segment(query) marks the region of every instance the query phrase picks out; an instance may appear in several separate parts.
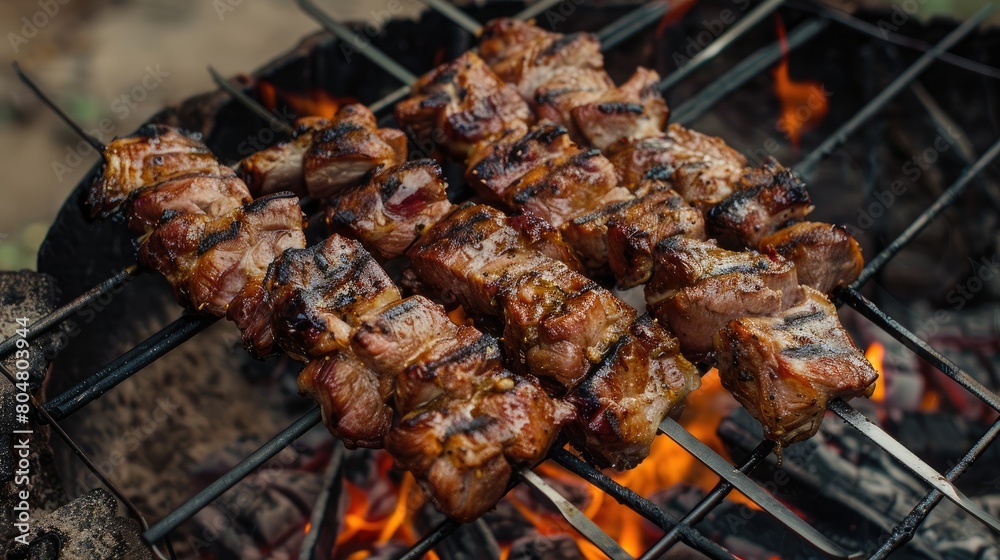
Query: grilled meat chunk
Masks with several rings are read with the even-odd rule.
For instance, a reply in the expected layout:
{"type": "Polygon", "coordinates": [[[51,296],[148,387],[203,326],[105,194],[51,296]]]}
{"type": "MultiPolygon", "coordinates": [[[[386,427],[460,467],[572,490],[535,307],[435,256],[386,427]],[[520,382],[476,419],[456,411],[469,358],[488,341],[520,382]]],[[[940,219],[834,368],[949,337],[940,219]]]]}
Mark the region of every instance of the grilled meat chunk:
{"type": "Polygon", "coordinates": [[[574,140],[582,141],[586,139],[581,132],[573,113],[575,108],[595,101],[614,88],[614,83],[605,71],[587,68],[579,69],[564,67],[550,72],[550,79],[539,85],[527,100],[540,121],[546,121],[566,128],[574,140]]]}
{"type": "Polygon", "coordinates": [[[315,132],[329,126],[329,120],[319,117],[307,117],[296,120],[292,140],[275,145],[247,156],[240,163],[237,172],[246,183],[255,197],[262,196],[281,191],[290,191],[301,197],[307,194],[304,173],[304,157],[313,142],[315,132]]]}
{"type": "Polygon", "coordinates": [[[486,379],[494,377],[499,381],[503,378],[512,378],[512,373],[503,369],[499,341],[468,326],[458,327],[452,326],[453,334],[442,334],[429,345],[416,362],[404,369],[396,378],[396,408],[401,411],[412,411],[442,397],[465,398],[472,395],[476,387],[486,379]]]}
{"type": "Polygon", "coordinates": [[[357,358],[348,347],[311,360],[300,373],[298,379],[299,392],[317,402],[321,409],[324,425],[349,448],[363,447],[368,448],[381,448],[392,426],[394,414],[390,404],[392,393],[392,378],[380,377],[357,358]]]}
{"type": "Polygon", "coordinates": [[[400,299],[400,293],[386,273],[357,242],[332,234],[322,243],[309,248],[289,251],[276,263],[268,275],[265,284],[272,295],[274,310],[272,325],[276,338],[288,354],[303,361],[324,355],[349,346],[354,331],[365,317],[400,299]]]}
{"type": "Polygon", "coordinates": [[[138,256],[140,262],[162,274],[172,285],[178,300],[190,308],[218,316],[224,316],[230,304],[249,282],[260,282],[271,263],[287,249],[304,247],[303,216],[296,197],[279,193],[250,203],[220,218],[213,219],[205,214],[182,213],[161,224],[140,246],[138,256]]]}
{"type": "Polygon", "coordinates": [[[333,196],[345,188],[359,184],[375,167],[401,164],[407,160],[406,136],[399,130],[386,128],[380,129],[373,113],[365,105],[351,104],[340,108],[328,126],[312,133],[312,141],[303,158],[304,180],[309,194],[320,199],[333,196]]]}
{"type": "Polygon", "coordinates": [[[117,138],[108,144],[103,154],[105,162],[99,178],[88,191],[85,203],[91,218],[105,219],[113,214],[129,197],[134,191],[163,182],[171,178],[191,174],[203,174],[211,176],[224,176],[233,174],[215,158],[201,141],[174,128],[165,125],[147,124],[136,131],[133,135],[117,138]]]}
{"type": "Polygon", "coordinates": [[[734,252],[719,248],[714,243],[672,236],[659,244],[655,271],[645,290],[648,308],[658,319],[667,323],[680,340],[681,348],[686,354],[702,355],[712,350],[712,336],[733,319],[746,316],[775,314],[797,303],[801,297],[794,266],[781,258],[773,258],[754,252],[734,252]]]}
{"type": "Polygon", "coordinates": [[[609,161],[596,150],[586,150],[571,142],[565,128],[552,125],[538,125],[525,134],[521,131],[509,133],[494,142],[481,144],[469,158],[466,179],[485,196],[500,200],[510,208],[532,213],[559,229],[567,222],[577,216],[586,214],[613,202],[630,199],[632,194],[626,189],[617,186],[614,170],[609,161]]]}
{"type": "Polygon", "coordinates": [[[655,85],[660,81],[660,76],[654,71],[640,66],[629,80],[620,86],[608,90],[593,100],[575,105],[571,110],[574,122],[589,145],[604,151],[613,143],[624,138],[640,139],[662,135],[670,111],[655,85]]]}
{"type": "Polygon", "coordinates": [[[452,62],[442,65],[419,79],[413,86],[413,95],[396,105],[396,120],[410,132],[424,152],[429,155],[439,148],[452,158],[464,159],[475,143],[495,137],[511,127],[522,127],[533,119],[530,109],[511,86],[502,83],[477,54],[467,52],[452,62]]]}
{"type": "Polygon", "coordinates": [[[523,378],[489,377],[479,382],[471,395],[463,398],[439,398],[404,415],[397,426],[386,436],[386,447],[400,465],[410,471],[436,507],[460,522],[472,521],[493,507],[505,494],[512,475],[519,468],[531,466],[541,460],[553,443],[561,427],[572,418],[573,412],[569,405],[549,397],[534,383],[523,378]]]}
{"type": "Polygon", "coordinates": [[[646,458],[660,422],[668,415],[679,414],[687,394],[701,386],[699,371],[680,354],[677,340],[647,314],[633,322],[628,334],[622,337],[592,376],[588,377],[566,400],[576,408],[577,418],[567,426],[570,442],[599,468],[632,469],[646,458]]]}
{"type": "Polygon", "coordinates": [[[848,285],[858,278],[864,266],[864,262],[859,244],[844,227],[829,224],[812,222],[799,222],[776,232],[762,239],[760,243],[761,252],[772,255],[778,255],[795,264],[799,283],[828,294],[835,288],[848,285]]]}
{"type": "Polygon", "coordinates": [[[141,236],[150,233],[163,221],[179,214],[202,214],[211,219],[220,218],[253,201],[246,185],[241,181],[227,168],[221,168],[225,175],[212,175],[200,173],[176,176],[154,185],[133,190],[125,206],[125,214],[129,230],[141,236]]]}
{"type": "Polygon", "coordinates": [[[761,239],[773,233],[788,223],[802,220],[814,208],[804,183],[790,170],[783,167],[770,156],[760,168],[747,168],[733,193],[708,211],[706,219],[709,231],[723,247],[735,250],[758,247],[761,239]]]}
{"type": "Polygon", "coordinates": [[[582,273],[583,268],[571,247],[561,233],[544,220],[530,213],[521,213],[507,217],[507,223],[521,234],[521,239],[524,246],[535,250],[548,257],[562,262],[572,269],[582,273]]]}
{"type": "Polygon", "coordinates": [[[841,325],[835,308],[822,293],[805,286],[805,301],[776,317],[745,317],[733,321],[715,336],[714,342],[718,358],[718,367],[723,384],[764,427],[766,437],[780,445],[788,445],[812,437],[820,427],[828,400],[839,397],[845,399],[871,395],[878,375],[841,325]]]}
{"type": "Polygon", "coordinates": [[[578,73],[590,70],[603,71],[603,57],[600,50],[600,43],[596,36],[586,33],[564,35],[548,32],[526,22],[507,18],[500,18],[488,22],[483,28],[479,50],[479,54],[503,82],[515,84],[522,98],[529,101],[533,99],[539,88],[563,73],[578,73]]]}
{"type": "Polygon", "coordinates": [[[655,86],[660,77],[653,71],[640,67],[622,87],[616,87],[605,71],[599,42],[594,35],[583,33],[565,35],[549,32],[527,23],[510,19],[498,19],[485,24],[479,52],[501,80],[516,86],[519,93],[532,107],[539,119],[565,127],[573,139],[602,150],[616,140],[628,137],[640,138],[659,134],[666,123],[669,111],[655,86]]]}
{"type": "Polygon", "coordinates": [[[675,236],[681,236],[698,240],[705,239],[704,221],[700,212],[687,203],[680,195],[659,181],[648,181],[657,185],[647,190],[647,194],[637,199],[635,203],[617,211],[607,222],[607,247],[610,267],[619,286],[627,288],[647,282],[651,276],[654,263],[656,246],[665,239],[675,236]]]}
{"type": "Polygon", "coordinates": [[[361,241],[377,258],[385,260],[400,256],[425,229],[436,223],[454,208],[447,198],[445,182],[439,165],[432,160],[419,160],[392,167],[380,169],[370,177],[366,183],[351,189],[331,201],[326,214],[327,224],[331,231],[347,233],[361,241]]]}
{"type": "Polygon", "coordinates": [[[685,200],[704,211],[729,196],[742,175],[746,162],[746,158],[731,148],[720,138],[708,136],[672,123],[664,135],[639,139],[622,139],[608,147],[607,156],[614,166],[623,185],[634,185],[646,177],[670,179],[673,187],[685,200]]]}
{"type": "Polygon", "coordinates": [[[408,252],[413,266],[426,284],[448,296],[454,296],[469,312],[500,316],[504,321],[504,344],[510,363],[561,387],[572,388],[624,333],[634,317],[634,311],[595,283],[556,261],[524,246],[517,231],[508,225],[505,216],[495,209],[480,205],[466,205],[432,228],[408,252]]]}

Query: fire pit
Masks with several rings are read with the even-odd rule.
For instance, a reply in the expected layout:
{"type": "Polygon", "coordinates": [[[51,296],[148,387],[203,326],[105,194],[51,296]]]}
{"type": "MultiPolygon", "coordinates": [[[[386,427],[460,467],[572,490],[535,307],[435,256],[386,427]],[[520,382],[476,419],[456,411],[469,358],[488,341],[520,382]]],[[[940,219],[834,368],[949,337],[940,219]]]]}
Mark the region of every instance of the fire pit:
{"type": "MultiPolygon", "coordinates": [[[[540,466],[522,476],[498,508],[463,526],[437,512],[384,451],[347,451],[318,428],[321,413],[294,393],[295,366],[286,357],[257,363],[235,349],[240,335],[209,316],[181,313],[164,282],[136,268],[132,242],[119,224],[87,222],[78,201],[96,176],[96,167],[62,209],[40,254],[39,269],[54,277],[63,294],[63,307],[36,321],[23,338],[61,332],[41,418],[76,446],[89,465],[68,454],[61,466],[63,485],[72,497],[103,484],[123,502],[155,555],[215,558],[588,558],[700,554],[713,558],[907,557],[936,558],[978,557],[995,548],[998,535],[954,505],[987,519],[1000,509],[989,445],[1000,431],[996,319],[981,312],[997,301],[996,234],[999,195],[992,163],[1000,151],[995,132],[998,31],[978,29],[986,11],[965,22],[922,22],[871,11],[850,15],[825,5],[712,1],[676,6],[659,3],[598,6],[567,0],[529,5],[499,2],[462,11],[434,0],[418,21],[390,21],[384,28],[338,25],[312,4],[300,3],[327,28],[262,69],[157,114],[152,120],[200,132],[213,152],[230,163],[286,139],[291,117],[331,114],[356,99],[384,118],[407,93],[411,78],[476,46],[471,31],[490,18],[517,14],[559,32],[596,31],[614,79],[620,84],[637,64],[657,69],[673,121],[724,138],[757,165],[773,155],[809,182],[819,219],[846,225],[864,247],[867,264],[858,281],[836,291],[844,322],[882,375],[870,402],[833,401],[829,409],[850,425],[828,418],[819,436],[786,449],[778,462],[758,426],[708,371],[679,422],[666,421],[649,458],[633,471],[602,472],[559,445],[540,466]],[[261,106],[255,112],[232,96],[246,95],[261,106]],[[970,482],[959,495],[951,484],[965,474],[970,482]],[[107,427],[119,419],[127,431],[107,427]],[[953,312],[934,311],[943,301],[953,312]]],[[[38,524],[30,545],[11,548],[10,558],[56,549],[52,534],[73,540],[57,521],[38,524]]],[[[88,494],[81,506],[57,509],[64,518],[93,504],[107,516],[107,496],[88,494]]],[[[136,558],[151,554],[134,539],[122,538],[136,558]]],[[[464,185],[458,166],[446,170],[452,186],[464,185]]],[[[13,337],[0,344],[4,356],[16,347],[13,337]]],[[[417,144],[416,158],[435,149],[417,144]]]]}

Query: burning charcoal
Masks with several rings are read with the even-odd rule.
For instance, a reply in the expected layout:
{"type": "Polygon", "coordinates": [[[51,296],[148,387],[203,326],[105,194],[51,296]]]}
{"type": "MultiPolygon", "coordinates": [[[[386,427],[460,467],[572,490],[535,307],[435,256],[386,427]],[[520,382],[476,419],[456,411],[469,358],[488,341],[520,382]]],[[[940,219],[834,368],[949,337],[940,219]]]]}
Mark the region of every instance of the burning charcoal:
{"type": "Polygon", "coordinates": [[[584,557],[575,541],[571,536],[562,534],[549,536],[543,536],[537,533],[523,537],[512,543],[508,560],[576,560],[584,557]]]}
{"type": "Polygon", "coordinates": [[[26,547],[16,544],[7,555],[7,560],[26,560],[38,558],[84,558],[95,560],[127,559],[132,560],[152,559],[153,555],[142,540],[139,525],[134,520],[117,517],[118,506],[114,496],[102,489],[97,489],[71,502],[36,521],[30,534],[30,544],[26,547]]]}

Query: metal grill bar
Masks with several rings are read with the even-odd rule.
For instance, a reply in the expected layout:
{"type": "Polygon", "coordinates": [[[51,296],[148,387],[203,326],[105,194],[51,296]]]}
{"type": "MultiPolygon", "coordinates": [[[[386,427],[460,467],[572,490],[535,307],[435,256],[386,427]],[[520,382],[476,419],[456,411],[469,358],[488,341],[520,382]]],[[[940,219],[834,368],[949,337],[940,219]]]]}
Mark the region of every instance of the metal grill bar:
{"type": "Polygon", "coordinates": [[[758,23],[771,14],[784,4],[785,0],[766,0],[738,21],[731,27],[688,61],[689,62],[659,82],[656,86],[661,92],[665,92],[702,67],[708,62],[714,58],[730,45],[744,35],[758,23]]]}
{"type": "MultiPolygon", "coordinates": [[[[834,7],[830,4],[819,2],[792,2],[796,8],[817,13],[847,27],[875,38],[903,47],[924,52],[930,50],[933,45],[924,41],[899,34],[886,28],[881,28],[834,7]]],[[[937,58],[942,62],[985,76],[993,78],[1000,78],[1000,69],[948,52],[944,52],[937,58]]]]}
{"type": "MultiPolygon", "coordinates": [[[[681,523],[690,526],[694,526],[716,507],[735,488],[732,484],[723,478],[703,499],[683,517],[681,523]]],[[[771,454],[775,446],[774,442],[764,440],[737,466],[737,471],[747,474],[751,472],[771,454]]],[[[667,552],[681,537],[679,529],[685,525],[679,525],[678,527],[670,531],[658,541],[639,560],[652,560],[658,558],[667,552]]]]}
{"type": "Polygon", "coordinates": [[[251,473],[264,463],[274,457],[295,440],[321,422],[321,412],[319,407],[315,407],[243,460],[229,471],[217,479],[207,487],[145,531],[142,537],[149,543],[156,543],[251,473]]]}
{"type": "Polygon", "coordinates": [[[828,408],[899,461],[903,466],[946,496],[957,505],[996,531],[1000,533],[1000,522],[972,501],[932,468],[896,440],[886,437],[884,432],[867,418],[840,398],[829,401],[828,408]]]}
{"type": "Polygon", "coordinates": [[[43,407],[55,420],[62,420],[99,397],[143,368],[216,322],[219,317],[199,315],[185,315],[168,325],[98,371],[63,393],[48,401],[43,407]]]}
{"type": "Polygon", "coordinates": [[[332,34],[347,42],[356,49],[358,53],[378,65],[404,84],[411,84],[417,77],[400,64],[380,50],[367,43],[351,29],[345,25],[332,19],[309,0],[295,0],[300,8],[318,21],[332,34]]]}
{"type": "Polygon", "coordinates": [[[847,552],[832,542],[823,534],[800,518],[790,513],[786,514],[787,508],[775,498],[738,470],[734,470],[733,466],[672,419],[668,417],[660,425],[660,431],[679,443],[719,476],[733,485],[748,498],[767,512],[793,532],[799,535],[826,555],[835,558],[857,558],[860,554],[847,552]]]}
{"type": "Polygon", "coordinates": [[[853,288],[845,288],[838,292],[844,302],[878,326],[934,367],[951,378],[975,396],[1000,413],[1000,397],[982,384],[946,357],[935,350],[903,326],[883,312],[870,301],[853,288]]]}
{"type": "Polygon", "coordinates": [[[668,2],[654,1],[647,3],[615,21],[599,31],[595,34],[600,43],[602,51],[606,51],[616,46],[634,35],[648,25],[662,18],[668,11],[668,2]]]}
{"type": "Polygon", "coordinates": [[[270,111],[267,110],[257,103],[239,88],[235,87],[216,71],[213,66],[208,65],[207,68],[214,82],[222,89],[241,102],[241,104],[254,112],[258,117],[267,122],[274,129],[283,132],[288,135],[292,135],[294,131],[293,127],[276,116],[270,111]]]}
{"type": "MultiPolygon", "coordinates": [[[[130,265],[71,301],[63,306],[43,316],[28,327],[28,331],[24,339],[31,341],[60,323],[74,313],[89,305],[109,292],[127,283],[131,278],[139,273],[140,269],[135,265],[130,265]]],[[[0,343],[0,357],[4,357],[15,349],[17,337],[10,337],[0,343]]]]}
{"type": "MultiPolygon", "coordinates": [[[[886,558],[890,553],[914,537],[916,530],[933,508],[938,504],[943,496],[939,491],[935,490],[926,495],[922,501],[895,527],[890,536],[871,556],[871,560],[880,560],[886,558]]],[[[957,480],[1000,434],[1000,421],[996,421],[988,431],[970,450],[960,461],[949,470],[945,477],[950,482],[957,480]]]]}
{"type": "Polygon", "coordinates": [[[884,89],[862,109],[817,148],[796,167],[796,171],[802,176],[810,176],[820,161],[829,155],[873,115],[879,111],[900,92],[924,72],[940,56],[977,28],[993,10],[993,5],[987,4],[969,19],[964,22],[923,55],[884,89]]]}
{"type": "Polygon", "coordinates": [[[518,473],[523,482],[540,493],[559,510],[563,517],[587,539],[613,560],[633,560],[632,556],[623,549],[617,542],[601,529],[575,506],[545,482],[532,471],[527,469],[523,469],[518,473]]]}
{"type": "MultiPolygon", "coordinates": [[[[677,107],[672,114],[672,120],[683,125],[689,125],[699,118],[723,98],[739,88],[748,81],[780,60],[784,51],[779,41],[760,49],[734,67],[728,72],[700,91],[698,95],[677,107]]],[[[824,31],[831,24],[828,20],[817,18],[804,22],[788,33],[786,38],[788,52],[795,50],[824,31]]]]}
{"type": "Polygon", "coordinates": [[[851,286],[856,289],[865,283],[904,247],[918,235],[930,222],[956,201],[959,196],[964,193],[974,178],[997,158],[1000,154],[1000,139],[972,165],[968,167],[956,181],[944,191],[938,199],[915,219],[898,237],[867,263],[858,278],[851,286]]]}
{"type": "Polygon", "coordinates": [[[732,554],[694,529],[685,521],[678,521],[664,511],[654,503],[624,486],[591,465],[564,449],[559,449],[552,453],[550,458],[558,464],[590,483],[666,531],[676,532],[678,538],[713,558],[719,560],[735,558],[732,554]]]}

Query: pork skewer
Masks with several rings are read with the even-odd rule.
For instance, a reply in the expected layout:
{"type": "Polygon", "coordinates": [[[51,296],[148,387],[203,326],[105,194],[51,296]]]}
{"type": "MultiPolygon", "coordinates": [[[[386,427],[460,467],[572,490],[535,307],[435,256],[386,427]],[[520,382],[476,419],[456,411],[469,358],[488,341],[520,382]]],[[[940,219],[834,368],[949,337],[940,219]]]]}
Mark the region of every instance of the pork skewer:
{"type": "Polygon", "coordinates": [[[249,338],[269,348],[275,342],[292,356],[308,362],[300,377],[300,389],[320,403],[327,426],[350,446],[385,446],[402,465],[413,473],[433,503],[450,516],[463,521],[478,517],[502,496],[505,483],[517,469],[540,462],[573,412],[570,406],[548,397],[532,378],[514,375],[500,365],[498,341],[471,327],[452,324],[441,307],[419,296],[403,299],[387,275],[359,244],[335,234],[314,247],[306,248],[296,196],[282,192],[250,202],[246,187],[231,171],[214,160],[202,143],[168,127],[148,126],[132,136],[114,140],[105,151],[106,164],[87,201],[91,214],[106,216],[122,210],[132,231],[140,235],[140,261],[165,274],[185,306],[220,316],[234,309],[254,311],[234,315],[266,335],[249,338]],[[395,414],[401,418],[393,430],[395,414]]]}
{"type": "MultiPolygon", "coordinates": [[[[446,186],[436,162],[414,161],[399,165],[373,163],[373,170],[367,181],[329,200],[328,223],[332,229],[358,239],[378,257],[387,260],[407,254],[421,281],[435,293],[460,302],[471,315],[494,317],[502,322],[504,347],[508,365],[517,372],[539,377],[552,396],[564,397],[577,408],[578,420],[569,431],[573,444],[598,466],[625,469],[636,465],[648,454],[658,423],[668,414],[679,412],[684,396],[698,385],[697,370],[678,354],[675,338],[650,318],[635,320],[635,311],[603,288],[561,261],[569,256],[556,231],[541,229],[536,220],[510,219],[497,210],[481,205],[454,206],[446,199],[446,186]]],[[[366,122],[365,130],[355,130],[353,138],[343,137],[328,150],[349,154],[378,151],[353,144],[358,141],[373,142],[385,135],[370,115],[358,120],[368,109],[354,105],[343,107],[327,126],[342,129],[345,122],[366,122]]],[[[327,175],[340,175],[336,167],[355,163],[346,157],[324,159],[327,175]]],[[[267,184],[268,178],[249,174],[250,183],[267,184]]],[[[310,165],[310,148],[306,147],[305,166],[310,165]]],[[[326,135],[320,129],[313,136],[326,135]]]]}
{"type": "MultiPolygon", "coordinates": [[[[601,266],[600,242],[580,243],[581,231],[605,238],[604,248],[625,238],[620,222],[608,227],[606,216],[623,206],[620,182],[601,178],[601,154],[576,147],[569,137],[573,132],[605,150],[619,140],[630,144],[618,149],[619,168],[642,178],[629,186],[645,195],[641,186],[658,173],[668,176],[704,214],[710,232],[720,236],[722,245],[736,249],[758,245],[764,237],[776,234],[781,224],[800,219],[812,208],[803,185],[773,160],[738,177],[735,190],[730,186],[733,170],[741,169],[746,161],[719,141],[708,141],[678,127],[672,129],[675,136],[686,132],[690,138],[682,145],[649,124],[665,120],[665,105],[646,87],[640,71],[622,88],[572,82],[574,76],[604,73],[599,53],[585,36],[560,37],[519,22],[501,20],[487,25],[480,51],[501,78],[517,85],[520,96],[532,102],[540,116],[566,126],[547,124],[515,126],[494,142],[481,142],[467,153],[467,178],[483,192],[506,205],[541,215],[584,250],[584,262],[601,266]],[[586,176],[585,189],[569,179],[586,176]],[[545,88],[554,84],[557,95],[548,95],[545,88]],[[604,113],[603,125],[594,125],[604,113]]],[[[817,238],[815,228],[791,231],[769,245],[769,255],[733,253],[696,239],[668,235],[645,245],[656,249],[637,255],[637,251],[607,251],[620,258],[616,277],[637,284],[649,279],[656,263],[670,268],[645,286],[649,308],[681,335],[682,349],[698,357],[715,350],[714,335],[731,321],[747,316],[781,314],[803,300],[793,266],[778,255],[778,248],[798,247],[817,238]],[[635,273],[636,264],[649,268],[635,273]]],[[[405,123],[428,118],[414,109],[436,98],[437,119],[478,112],[441,84],[457,81],[463,70],[483,63],[467,55],[469,59],[442,66],[418,81],[414,96],[397,106],[397,117],[405,123]]],[[[871,392],[876,374],[868,365],[854,380],[860,386],[809,384],[806,393],[822,396],[813,400],[812,422],[762,413],[765,406],[741,391],[736,397],[763,422],[770,437],[785,445],[813,434],[784,429],[783,421],[818,427],[828,396],[850,397],[871,392]]],[[[850,274],[861,255],[829,248],[825,254],[848,257],[848,263],[833,272],[850,274]]],[[[822,347],[826,356],[861,355],[852,344],[822,347]]],[[[632,216],[625,225],[648,236],[658,230],[632,216]]],[[[721,373],[730,388],[737,373],[730,365],[720,364],[721,373]]],[[[824,288],[836,284],[819,276],[808,278],[824,288]]],[[[844,240],[827,236],[828,245],[844,240]]],[[[845,334],[836,341],[849,341],[845,334]]]]}

